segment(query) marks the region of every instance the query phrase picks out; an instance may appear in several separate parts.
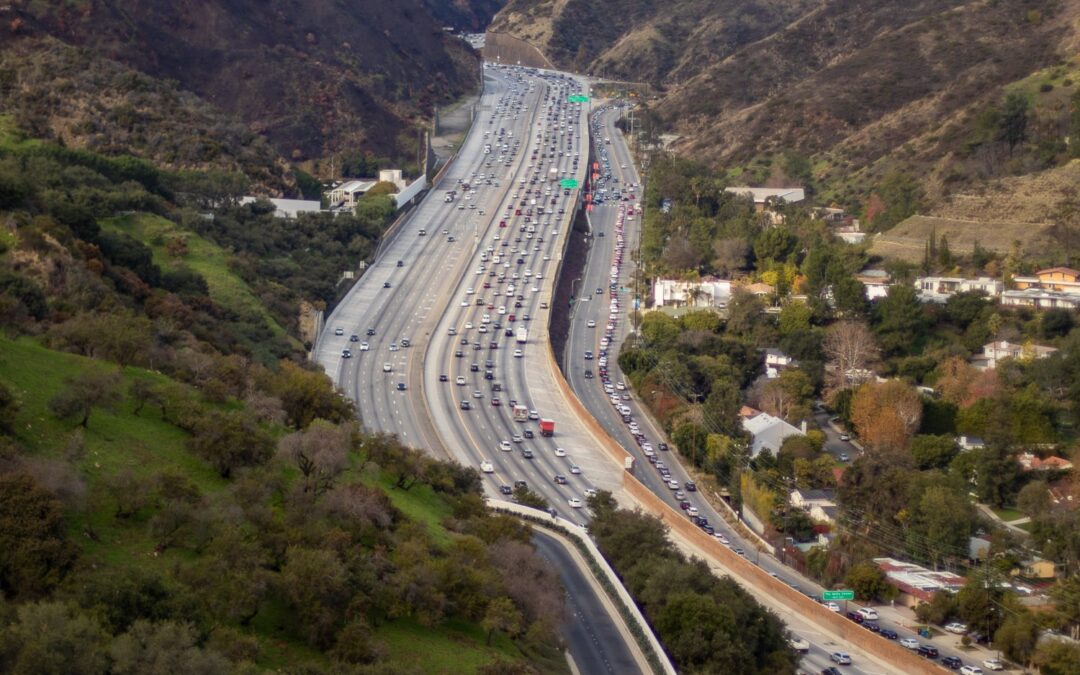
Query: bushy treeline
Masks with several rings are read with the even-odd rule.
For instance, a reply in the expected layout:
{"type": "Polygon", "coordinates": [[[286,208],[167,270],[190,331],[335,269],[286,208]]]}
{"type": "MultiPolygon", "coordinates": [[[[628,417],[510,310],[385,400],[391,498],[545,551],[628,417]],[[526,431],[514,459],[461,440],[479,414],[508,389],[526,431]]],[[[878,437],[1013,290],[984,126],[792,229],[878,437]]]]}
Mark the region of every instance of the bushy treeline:
{"type": "Polygon", "coordinates": [[[595,516],[589,528],[605,558],[609,561],[639,605],[680,672],[743,675],[795,673],[796,659],[786,642],[783,623],[730,578],[715,576],[703,560],[686,558],[667,537],[666,529],[660,520],[637,511],[618,509],[610,493],[603,492],[588,501],[595,516]]]}

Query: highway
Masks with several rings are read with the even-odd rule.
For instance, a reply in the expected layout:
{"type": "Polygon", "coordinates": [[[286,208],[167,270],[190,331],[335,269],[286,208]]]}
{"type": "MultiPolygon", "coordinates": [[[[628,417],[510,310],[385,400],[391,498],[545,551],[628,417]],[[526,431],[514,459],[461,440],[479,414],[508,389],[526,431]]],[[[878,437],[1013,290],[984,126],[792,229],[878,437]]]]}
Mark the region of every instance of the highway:
{"type": "Polygon", "coordinates": [[[565,591],[567,618],[562,627],[564,638],[571,644],[583,646],[573,652],[575,663],[581,673],[611,673],[615,675],[638,673],[642,672],[604,606],[595,586],[586,575],[591,573],[578,567],[569,551],[557,540],[538,529],[533,534],[533,542],[539,554],[550,562],[560,575],[565,591]]]}

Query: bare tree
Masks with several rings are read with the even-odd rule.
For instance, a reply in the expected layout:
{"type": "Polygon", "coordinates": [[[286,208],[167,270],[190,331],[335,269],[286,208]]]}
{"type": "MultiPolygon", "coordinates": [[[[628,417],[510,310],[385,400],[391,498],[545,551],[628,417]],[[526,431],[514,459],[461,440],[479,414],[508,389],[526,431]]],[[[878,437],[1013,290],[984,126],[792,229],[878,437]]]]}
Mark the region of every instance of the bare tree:
{"type": "Polygon", "coordinates": [[[307,429],[290,434],[279,441],[278,456],[295,464],[304,476],[305,482],[304,491],[320,494],[331,488],[338,475],[347,467],[348,453],[353,445],[356,429],[352,423],[336,425],[324,420],[315,420],[307,429]]]}
{"type": "Polygon", "coordinates": [[[829,361],[827,373],[829,387],[834,390],[852,387],[867,379],[870,371],[878,359],[879,351],[869,327],[863,321],[845,320],[832,325],[826,333],[823,348],[829,361]]]}

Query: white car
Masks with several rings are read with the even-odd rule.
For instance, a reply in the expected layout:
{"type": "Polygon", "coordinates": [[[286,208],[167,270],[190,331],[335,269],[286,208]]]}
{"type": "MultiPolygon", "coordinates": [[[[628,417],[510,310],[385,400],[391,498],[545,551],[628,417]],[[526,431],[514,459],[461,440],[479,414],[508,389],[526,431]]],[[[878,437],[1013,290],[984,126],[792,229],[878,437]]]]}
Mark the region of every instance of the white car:
{"type": "Polygon", "coordinates": [[[489,473],[489,474],[494,472],[494,468],[491,462],[485,461],[481,461],[480,468],[483,473],[489,473]]]}
{"type": "Polygon", "coordinates": [[[368,351],[369,349],[369,343],[365,342],[361,342],[359,346],[359,350],[362,351],[368,351]]]}
{"type": "Polygon", "coordinates": [[[509,441],[504,440],[499,443],[499,448],[501,451],[508,452],[512,451],[512,447],[509,441]]]}
{"type": "Polygon", "coordinates": [[[384,363],[383,366],[383,372],[390,372],[392,371],[392,367],[390,363],[384,363]]]}
{"type": "Polygon", "coordinates": [[[792,649],[799,652],[805,653],[809,651],[810,646],[808,641],[793,634],[789,639],[789,644],[792,649]]]}
{"type": "Polygon", "coordinates": [[[983,675],[983,670],[977,666],[971,665],[965,665],[960,667],[959,672],[963,675],[983,675]]]}
{"type": "Polygon", "coordinates": [[[960,622],[952,622],[945,625],[944,628],[947,631],[956,634],[965,634],[968,629],[967,625],[960,622]]]}
{"type": "Polygon", "coordinates": [[[581,508],[583,504],[580,499],[575,497],[571,497],[568,501],[569,506],[576,509],[581,508]]]}
{"type": "Polygon", "coordinates": [[[586,324],[588,328],[593,328],[597,325],[596,324],[595,320],[588,320],[586,324]]]}
{"type": "Polygon", "coordinates": [[[996,658],[992,658],[983,661],[982,666],[988,670],[995,671],[1000,671],[1004,670],[1004,666],[1003,662],[996,658]]]}
{"type": "Polygon", "coordinates": [[[835,602],[826,602],[826,607],[831,611],[839,613],[841,609],[839,604],[835,602]]]}
{"type": "Polygon", "coordinates": [[[514,350],[513,355],[515,358],[522,358],[523,356],[523,351],[519,349],[515,349],[517,350],[514,350]]]}
{"type": "Polygon", "coordinates": [[[466,383],[466,378],[460,375],[456,377],[456,384],[460,386],[464,386],[466,383]]]}
{"type": "Polygon", "coordinates": [[[917,650],[920,645],[919,641],[913,638],[903,638],[898,642],[902,647],[913,650],[917,650]]]}
{"type": "Polygon", "coordinates": [[[554,453],[556,457],[566,457],[566,452],[563,448],[559,447],[557,447],[554,453]]]}
{"type": "Polygon", "coordinates": [[[580,467],[575,464],[572,464],[570,468],[570,473],[576,475],[580,475],[582,472],[580,468],[580,467]]]}

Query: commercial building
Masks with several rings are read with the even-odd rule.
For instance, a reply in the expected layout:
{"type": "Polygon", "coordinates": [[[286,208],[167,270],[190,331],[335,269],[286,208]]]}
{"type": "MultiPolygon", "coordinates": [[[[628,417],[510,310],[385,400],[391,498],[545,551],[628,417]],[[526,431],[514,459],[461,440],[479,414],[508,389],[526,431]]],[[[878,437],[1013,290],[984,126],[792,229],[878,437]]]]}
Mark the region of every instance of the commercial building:
{"type": "Polygon", "coordinates": [[[965,577],[946,571],[932,571],[915,564],[888,558],[874,558],[873,562],[885,573],[887,582],[897,588],[900,592],[899,602],[911,608],[922,602],[930,602],[936,592],[943,590],[955,593],[959,591],[967,581],[965,577]]]}
{"type": "Polygon", "coordinates": [[[659,307],[671,306],[678,307],[726,307],[731,297],[732,281],[720,279],[711,276],[707,276],[698,281],[691,281],[671,279],[656,279],[653,284],[654,306],[659,307]]]}

